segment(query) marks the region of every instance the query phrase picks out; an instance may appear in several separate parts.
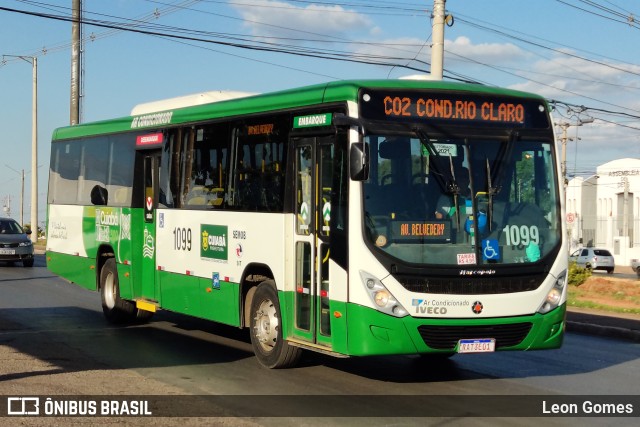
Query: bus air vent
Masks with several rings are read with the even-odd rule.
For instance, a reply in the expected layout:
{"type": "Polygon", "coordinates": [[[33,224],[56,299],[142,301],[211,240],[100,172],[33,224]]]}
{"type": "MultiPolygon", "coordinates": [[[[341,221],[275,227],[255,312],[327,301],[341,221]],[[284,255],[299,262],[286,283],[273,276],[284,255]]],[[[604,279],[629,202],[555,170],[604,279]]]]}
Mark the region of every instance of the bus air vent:
{"type": "Polygon", "coordinates": [[[404,288],[412,292],[423,293],[438,294],[476,295],[513,293],[531,291],[537,289],[548,275],[544,274],[539,275],[496,277],[462,277],[458,276],[454,277],[404,277],[399,275],[393,276],[397,278],[404,288]]]}

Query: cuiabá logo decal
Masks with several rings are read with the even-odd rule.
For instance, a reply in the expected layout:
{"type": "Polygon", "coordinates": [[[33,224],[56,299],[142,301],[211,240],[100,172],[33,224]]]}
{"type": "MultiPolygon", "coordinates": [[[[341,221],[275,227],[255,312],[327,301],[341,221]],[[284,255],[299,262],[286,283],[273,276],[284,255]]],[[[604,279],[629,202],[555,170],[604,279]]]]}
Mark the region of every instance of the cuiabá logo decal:
{"type": "Polygon", "coordinates": [[[224,261],[228,260],[228,248],[227,244],[228,230],[228,226],[201,224],[201,257],[206,258],[210,258],[224,261]]]}

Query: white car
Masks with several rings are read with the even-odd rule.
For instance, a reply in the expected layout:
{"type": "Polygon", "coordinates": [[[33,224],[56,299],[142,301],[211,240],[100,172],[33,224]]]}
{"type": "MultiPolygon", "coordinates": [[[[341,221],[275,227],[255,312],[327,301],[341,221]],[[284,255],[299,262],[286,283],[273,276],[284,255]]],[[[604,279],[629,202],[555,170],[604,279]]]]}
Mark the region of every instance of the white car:
{"type": "Polygon", "coordinates": [[[586,268],[592,270],[606,270],[609,274],[613,273],[615,266],[615,261],[613,256],[607,249],[597,248],[581,248],[572,253],[569,258],[569,262],[576,262],[579,267],[586,268]]]}
{"type": "Polygon", "coordinates": [[[640,259],[631,259],[631,263],[630,264],[633,271],[640,277],[640,259]]]}

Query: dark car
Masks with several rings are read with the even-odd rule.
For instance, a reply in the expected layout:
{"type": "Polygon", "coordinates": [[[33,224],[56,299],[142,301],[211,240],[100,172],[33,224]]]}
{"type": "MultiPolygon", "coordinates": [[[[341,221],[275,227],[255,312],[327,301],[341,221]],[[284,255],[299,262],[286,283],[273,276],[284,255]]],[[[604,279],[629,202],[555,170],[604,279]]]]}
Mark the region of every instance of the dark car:
{"type": "Polygon", "coordinates": [[[34,263],[34,247],[29,237],[31,231],[25,232],[21,226],[14,220],[10,218],[0,218],[0,261],[7,262],[21,261],[24,267],[32,267],[34,263]]]}

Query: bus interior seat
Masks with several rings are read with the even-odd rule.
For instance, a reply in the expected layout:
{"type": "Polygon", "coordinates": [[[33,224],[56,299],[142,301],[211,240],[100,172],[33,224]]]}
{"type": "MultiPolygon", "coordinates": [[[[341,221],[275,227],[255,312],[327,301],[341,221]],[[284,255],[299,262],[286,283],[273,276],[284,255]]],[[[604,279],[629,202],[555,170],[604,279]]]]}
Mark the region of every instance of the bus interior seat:
{"type": "Polygon", "coordinates": [[[131,200],[131,188],[126,187],[122,187],[117,189],[113,192],[114,196],[114,202],[119,205],[121,205],[130,204],[131,200]]]}
{"type": "Polygon", "coordinates": [[[197,197],[192,197],[187,200],[187,205],[192,206],[202,206],[206,205],[206,200],[204,196],[195,196],[197,197]]]}
{"type": "Polygon", "coordinates": [[[224,199],[224,188],[207,188],[206,193],[207,204],[214,207],[218,207],[222,206],[224,199]]]}

